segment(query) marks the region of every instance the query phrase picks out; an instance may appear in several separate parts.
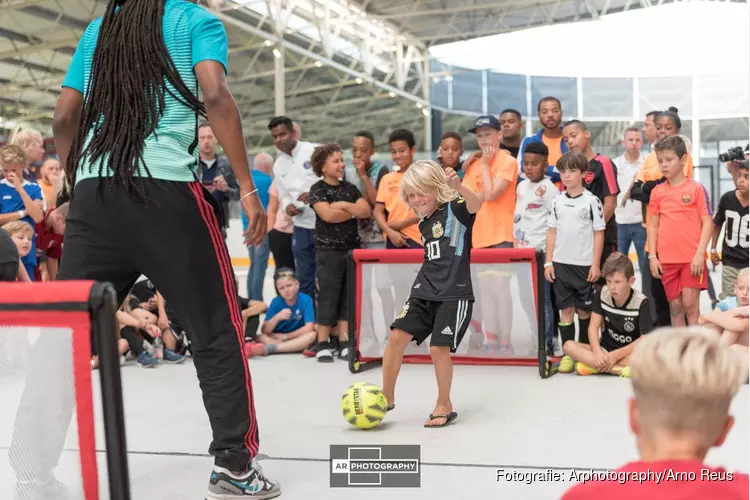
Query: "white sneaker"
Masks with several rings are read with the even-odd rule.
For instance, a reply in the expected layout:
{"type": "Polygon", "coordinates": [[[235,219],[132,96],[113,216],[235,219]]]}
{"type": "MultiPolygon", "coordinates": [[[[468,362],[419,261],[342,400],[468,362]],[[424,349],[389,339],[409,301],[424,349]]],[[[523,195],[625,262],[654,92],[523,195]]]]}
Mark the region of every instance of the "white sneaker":
{"type": "Polygon", "coordinates": [[[247,471],[240,476],[236,476],[228,470],[221,467],[215,466],[211,475],[206,500],[240,500],[245,499],[250,500],[257,499],[264,500],[278,497],[281,493],[281,488],[279,484],[272,481],[265,477],[261,468],[257,461],[253,459],[247,471]]]}

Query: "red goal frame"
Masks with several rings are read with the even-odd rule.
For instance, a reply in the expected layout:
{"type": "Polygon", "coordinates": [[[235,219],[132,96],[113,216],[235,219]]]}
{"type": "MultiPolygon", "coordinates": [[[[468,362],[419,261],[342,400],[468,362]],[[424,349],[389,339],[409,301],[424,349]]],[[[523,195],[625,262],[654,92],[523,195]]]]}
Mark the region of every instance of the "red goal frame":
{"type": "Polygon", "coordinates": [[[130,493],[120,369],[115,323],[117,295],[111,284],[88,281],[58,281],[42,283],[0,283],[0,325],[19,327],[63,328],[72,330],[72,349],[79,452],[84,500],[96,500],[100,499],[98,474],[91,362],[92,340],[97,343],[100,362],[101,390],[109,481],[109,500],[130,500],[130,493]]]}
{"type": "MultiPolygon", "coordinates": [[[[545,346],[545,314],[543,300],[545,291],[544,284],[544,252],[531,249],[472,249],[471,254],[471,264],[529,263],[531,269],[538,330],[539,349],[536,357],[482,358],[458,355],[452,357],[455,364],[489,365],[539,366],[540,377],[547,378],[545,368],[547,361],[545,346]]],[[[349,308],[349,367],[352,374],[382,363],[382,358],[363,357],[358,350],[361,318],[362,314],[361,307],[363,295],[362,274],[362,264],[382,263],[387,264],[422,264],[424,257],[424,251],[420,249],[359,249],[349,252],[348,285],[349,297],[353,297],[354,301],[349,308]]],[[[430,355],[404,355],[404,362],[411,363],[431,364],[430,355]]]]}

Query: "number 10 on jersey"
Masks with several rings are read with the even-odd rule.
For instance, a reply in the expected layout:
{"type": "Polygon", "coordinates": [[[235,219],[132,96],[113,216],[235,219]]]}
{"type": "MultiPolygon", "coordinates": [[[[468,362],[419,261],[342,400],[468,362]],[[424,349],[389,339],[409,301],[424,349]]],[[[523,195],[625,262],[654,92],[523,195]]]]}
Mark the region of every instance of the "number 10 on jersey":
{"type": "Polygon", "coordinates": [[[439,240],[434,240],[427,243],[426,247],[427,255],[427,259],[431,261],[439,259],[441,255],[440,252],[439,240]]]}

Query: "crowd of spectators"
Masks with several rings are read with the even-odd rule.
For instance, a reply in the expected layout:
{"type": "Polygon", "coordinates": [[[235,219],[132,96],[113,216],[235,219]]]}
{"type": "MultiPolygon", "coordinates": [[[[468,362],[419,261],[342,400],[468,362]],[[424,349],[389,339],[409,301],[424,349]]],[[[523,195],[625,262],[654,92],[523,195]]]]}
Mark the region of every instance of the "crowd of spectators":
{"type": "MultiPolygon", "coordinates": [[[[647,113],[643,128],[627,128],[622,137],[623,156],[611,159],[594,151],[587,125],[576,119],[563,124],[560,100],[546,96],[536,106],[542,129],[524,139],[521,113],[509,108],[494,116],[480,116],[472,129],[480,149],[467,155],[459,133],[445,133],[434,159],[445,168],[454,169],[464,184],[483,199],[473,230],[472,248],[535,248],[546,253],[545,275],[546,347],[549,355],[562,355],[568,370],[576,362],[562,345],[576,340],[592,349],[588,338],[606,334],[609,325],[602,321],[602,304],[609,299],[611,307],[645,311],[644,334],[653,327],[688,324],[737,325],[718,316],[747,310],[748,214],[748,180],[747,161],[729,165],[735,185],[715,206],[703,186],[694,181],[690,144],[680,133],[681,122],[676,109],[647,113]],[[698,310],[700,292],[710,285],[706,259],[722,265],[721,303],[713,314],[701,317],[698,310]],[[643,290],[630,292],[635,278],[622,259],[604,273],[609,256],[617,252],[627,257],[633,248],[643,290]],[[624,297],[609,290],[606,301],[602,293],[615,269],[629,284],[624,297]]],[[[415,160],[416,142],[411,130],[393,130],[388,139],[393,168],[373,160],[377,139],[366,129],[353,134],[351,162],[347,165],[338,145],[303,142],[299,125],[280,115],[267,125],[277,151],[254,156],[252,176],[268,218],[268,236],[260,246],[248,248],[250,264],[246,289],[240,296],[249,356],[301,351],[324,362],[346,357],[347,311],[345,251],[355,248],[423,248],[418,226],[420,221],[400,196],[400,180],[415,160]],[[273,257],[275,297],[263,297],[269,258],[273,257]]],[[[32,130],[21,130],[0,151],[0,227],[0,273],[5,280],[54,281],[62,249],[69,200],[61,196],[61,165],[53,158],[45,158],[41,134],[32,130]]],[[[182,362],[190,347],[189,332],[184,332],[163,298],[143,276],[118,314],[122,350],[143,366],[182,362]]],[[[213,197],[225,236],[239,188],[226,158],[217,153],[217,141],[208,122],[198,126],[199,158],[196,178],[213,197]]],[[[484,350],[495,355],[514,355],[502,277],[490,283],[481,282],[470,328],[484,350]]],[[[409,291],[378,289],[387,322],[397,317],[409,291]]],[[[725,338],[746,343],[746,336],[738,339],[727,326],[725,338]]],[[[599,342],[593,349],[596,363],[601,362],[599,342]]]]}

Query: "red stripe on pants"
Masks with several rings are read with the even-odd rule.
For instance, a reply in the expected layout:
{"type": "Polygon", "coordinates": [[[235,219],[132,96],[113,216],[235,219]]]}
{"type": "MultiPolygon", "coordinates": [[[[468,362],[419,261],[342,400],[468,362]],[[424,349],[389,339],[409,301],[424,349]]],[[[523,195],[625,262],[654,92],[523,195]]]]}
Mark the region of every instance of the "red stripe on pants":
{"type": "Polygon", "coordinates": [[[244,442],[252,458],[257,455],[259,444],[257,437],[258,429],[254,406],[254,400],[251,377],[244,349],[244,333],[242,329],[242,321],[237,298],[238,296],[228,252],[224,243],[216,216],[212,205],[205,199],[202,186],[197,182],[191,182],[190,188],[196,199],[200,213],[209,231],[219,264],[224,287],[225,294],[240,348],[238,352],[242,357],[242,361],[244,368],[248,402],[249,418],[249,426],[244,438],[244,442]]]}

